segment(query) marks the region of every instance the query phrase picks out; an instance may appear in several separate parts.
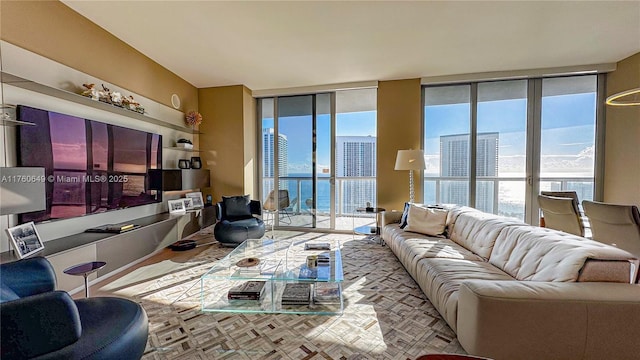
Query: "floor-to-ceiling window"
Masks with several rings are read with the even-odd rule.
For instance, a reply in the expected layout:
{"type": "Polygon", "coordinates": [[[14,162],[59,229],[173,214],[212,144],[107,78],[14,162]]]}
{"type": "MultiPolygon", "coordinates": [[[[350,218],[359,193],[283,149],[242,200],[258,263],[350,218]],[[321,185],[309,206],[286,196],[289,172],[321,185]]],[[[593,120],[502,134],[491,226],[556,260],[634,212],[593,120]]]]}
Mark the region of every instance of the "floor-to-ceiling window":
{"type": "Polygon", "coordinates": [[[530,206],[540,190],[577,190],[580,200],[594,198],[597,75],[536,79],[495,81],[441,86],[425,86],[424,91],[424,149],[427,168],[424,173],[424,202],[429,203],[452,203],[472,206],[485,211],[529,221],[537,218],[537,208],[530,206]]]}
{"type": "Polygon", "coordinates": [[[376,203],[376,183],[375,179],[376,153],[376,89],[357,89],[315,94],[262,98],[258,100],[258,105],[261,134],[259,141],[260,155],[261,193],[265,201],[271,191],[285,192],[289,199],[287,206],[280,210],[274,220],[277,227],[297,227],[351,231],[354,225],[372,224],[373,220],[356,212],[356,208],[376,203]]]}

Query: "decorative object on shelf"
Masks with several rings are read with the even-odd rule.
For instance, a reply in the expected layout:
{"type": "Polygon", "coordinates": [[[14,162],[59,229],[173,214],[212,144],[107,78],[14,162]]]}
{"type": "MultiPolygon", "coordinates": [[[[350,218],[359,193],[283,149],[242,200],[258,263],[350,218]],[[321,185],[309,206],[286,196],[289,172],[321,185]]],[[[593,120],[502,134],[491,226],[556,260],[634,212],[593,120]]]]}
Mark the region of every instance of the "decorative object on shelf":
{"type": "Polygon", "coordinates": [[[635,88],[631,89],[617,93],[607,97],[606,102],[607,105],[616,106],[636,106],[640,105],[640,86],[635,88]]]}
{"type": "Polygon", "coordinates": [[[211,194],[207,194],[206,197],[206,204],[208,205],[212,205],[212,196],[211,194]]]}
{"type": "Polygon", "coordinates": [[[82,85],[87,89],[82,92],[83,97],[84,96],[89,97],[93,100],[98,101],[99,99],[99,95],[98,91],[95,87],[95,84],[91,83],[92,84],[86,84],[86,83],[82,85]]]}
{"type": "Polygon", "coordinates": [[[171,102],[172,106],[176,109],[179,109],[181,104],[181,100],[179,96],[176,94],[172,94],[171,98],[171,102]]]}
{"type": "Polygon", "coordinates": [[[185,206],[185,210],[193,210],[194,208],[194,206],[193,199],[189,197],[185,197],[187,198],[182,198],[182,200],[185,206]]]}
{"type": "Polygon", "coordinates": [[[123,106],[129,110],[135,111],[144,114],[144,108],[136,101],[134,99],[132,95],[127,96],[129,97],[124,97],[122,98],[122,102],[123,106]]]}
{"type": "Polygon", "coordinates": [[[93,100],[107,103],[133,111],[144,114],[144,107],[134,100],[132,95],[124,96],[119,92],[115,91],[110,91],[110,89],[101,84],[103,90],[97,90],[94,83],[86,83],[82,86],[86,89],[82,91],[81,95],[91,98],[93,100]]]}
{"type": "Polygon", "coordinates": [[[409,188],[410,186],[409,201],[410,203],[414,203],[414,195],[415,197],[414,189],[413,170],[421,170],[425,169],[424,155],[422,150],[414,150],[410,149],[408,150],[398,150],[397,155],[395,166],[394,170],[409,170],[409,188]]]}
{"type": "Polygon", "coordinates": [[[203,119],[201,114],[199,112],[195,111],[189,111],[186,116],[185,120],[186,124],[193,127],[201,124],[203,119]]]}
{"type": "Polygon", "coordinates": [[[179,159],[178,163],[178,167],[181,169],[189,169],[190,167],[190,160],[184,159],[179,159]]]}
{"type": "Polygon", "coordinates": [[[187,139],[178,139],[176,142],[176,147],[186,149],[193,149],[193,145],[191,141],[187,139]]]}
{"type": "Polygon", "coordinates": [[[44,247],[33,221],[10,228],[7,228],[8,235],[19,259],[22,259],[44,249],[44,247]]]}
{"type": "Polygon", "coordinates": [[[186,211],[185,204],[183,200],[184,199],[178,199],[174,200],[168,200],[169,213],[174,214],[179,213],[183,213],[186,211]]]}
{"type": "Polygon", "coordinates": [[[191,192],[184,195],[188,198],[191,198],[193,202],[193,208],[195,208],[199,209],[204,207],[203,197],[201,192],[191,192]]]}
{"type": "Polygon", "coordinates": [[[201,169],[202,167],[202,162],[200,157],[191,157],[191,162],[190,164],[191,168],[196,169],[201,169]]]}

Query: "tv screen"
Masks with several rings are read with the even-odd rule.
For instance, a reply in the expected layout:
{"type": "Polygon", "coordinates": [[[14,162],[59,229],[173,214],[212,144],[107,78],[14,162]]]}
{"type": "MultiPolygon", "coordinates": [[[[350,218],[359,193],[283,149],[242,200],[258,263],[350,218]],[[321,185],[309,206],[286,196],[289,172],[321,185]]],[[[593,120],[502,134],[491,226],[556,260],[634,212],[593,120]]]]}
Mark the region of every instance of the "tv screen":
{"type": "Polygon", "coordinates": [[[162,159],[162,147],[161,135],[126,128],[45,110],[19,105],[18,110],[19,118],[24,121],[33,122],[36,126],[18,126],[18,165],[24,167],[45,167],[45,176],[46,210],[20,214],[19,219],[20,223],[32,221],[37,222],[56,219],[63,219],[153,203],[162,201],[160,192],[150,189],[148,173],[150,169],[161,169],[162,159]]]}

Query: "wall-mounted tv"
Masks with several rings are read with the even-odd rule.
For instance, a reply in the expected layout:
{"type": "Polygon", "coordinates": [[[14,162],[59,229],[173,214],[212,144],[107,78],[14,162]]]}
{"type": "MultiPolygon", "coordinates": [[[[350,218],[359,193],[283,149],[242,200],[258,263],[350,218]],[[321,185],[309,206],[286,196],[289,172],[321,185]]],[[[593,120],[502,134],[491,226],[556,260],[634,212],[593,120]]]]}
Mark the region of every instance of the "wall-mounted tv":
{"type": "Polygon", "coordinates": [[[20,105],[18,109],[18,115],[21,120],[33,123],[37,126],[23,126],[18,128],[18,165],[25,167],[45,167],[45,176],[46,210],[19,214],[20,223],[32,221],[37,222],[56,219],[64,219],[154,203],[162,201],[160,191],[150,189],[148,173],[150,169],[162,169],[162,140],[160,135],[113,125],[26,106],[20,105]]]}

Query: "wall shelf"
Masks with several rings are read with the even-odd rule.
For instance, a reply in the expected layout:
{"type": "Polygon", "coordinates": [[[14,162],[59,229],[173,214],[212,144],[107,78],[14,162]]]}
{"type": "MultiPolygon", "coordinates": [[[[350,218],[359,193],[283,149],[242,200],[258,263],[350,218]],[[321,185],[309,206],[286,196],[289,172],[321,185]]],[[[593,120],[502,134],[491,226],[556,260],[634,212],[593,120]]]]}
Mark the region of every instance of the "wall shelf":
{"type": "Polygon", "coordinates": [[[2,103],[0,105],[0,109],[2,109],[2,114],[0,114],[0,126],[21,126],[25,125],[30,126],[35,126],[35,124],[18,120],[11,119],[11,115],[15,116],[16,110],[15,112],[16,106],[2,103]],[[6,109],[11,109],[12,114],[5,110],[6,109]]]}
{"type": "Polygon", "coordinates": [[[55,88],[19,77],[5,72],[1,72],[2,83],[24,89],[37,92],[46,95],[66,100],[97,109],[106,111],[156,125],[161,126],[191,134],[200,134],[200,132],[188,127],[173,124],[110,104],[104,102],[96,101],[84,96],[68,91],[55,88]]]}
{"type": "Polygon", "coordinates": [[[35,124],[28,122],[21,121],[17,120],[7,119],[0,119],[0,125],[3,126],[35,126],[35,124]]]}
{"type": "Polygon", "coordinates": [[[163,149],[167,149],[171,150],[187,152],[200,152],[200,150],[194,149],[188,149],[177,147],[163,147],[163,149]]]}

